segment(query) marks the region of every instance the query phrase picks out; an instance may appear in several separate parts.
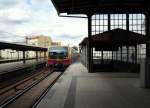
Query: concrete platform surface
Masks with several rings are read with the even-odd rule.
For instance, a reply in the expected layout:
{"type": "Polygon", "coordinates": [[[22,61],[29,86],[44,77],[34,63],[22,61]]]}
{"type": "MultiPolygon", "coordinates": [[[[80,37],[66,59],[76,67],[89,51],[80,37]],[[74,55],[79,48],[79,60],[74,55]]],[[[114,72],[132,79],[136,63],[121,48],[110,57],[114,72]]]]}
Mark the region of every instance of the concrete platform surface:
{"type": "Polygon", "coordinates": [[[13,62],[0,64],[0,75],[10,72],[14,71],[12,70],[17,70],[19,68],[24,68],[29,66],[33,64],[36,64],[41,63],[46,61],[43,59],[39,59],[38,62],[34,59],[32,60],[27,60],[26,63],[23,63],[23,61],[13,62]]]}
{"type": "Polygon", "coordinates": [[[41,101],[37,106],[36,108],[150,108],[150,89],[145,89],[140,87],[140,83],[139,76],[138,74],[130,73],[87,73],[87,71],[84,66],[80,63],[75,63],[68,68],[63,75],[51,89],[41,101]]]}

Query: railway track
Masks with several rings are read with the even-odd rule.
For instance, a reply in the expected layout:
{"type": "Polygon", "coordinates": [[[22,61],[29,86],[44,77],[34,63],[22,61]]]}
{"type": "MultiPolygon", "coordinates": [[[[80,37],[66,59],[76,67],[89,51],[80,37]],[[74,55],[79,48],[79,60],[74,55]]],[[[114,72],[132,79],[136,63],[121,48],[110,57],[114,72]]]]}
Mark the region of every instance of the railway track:
{"type": "Polygon", "coordinates": [[[4,89],[6,90],[1,90],[0,93],[1,100],[0,101],[0,108],[28,108],[35,107],[37,104],[42,98],[50,88],[60,76],[61,76],[62,72],[51,72],[48,70],[44,71],[32,76],[31,77],[19,82],[18,83],[11,86],[7,88],[4,89]]]}
{"type": "MultiPolygon", "coordinates": [[[[18,81],[17,82],[12,84],[9,86],[3,87],[5,88],[0,88],[0,97],[3,97],[1,96],[7,94],[10,90],[14,89],[16,91],[18,86],[23,85],[26,83],[27,85],[27,82],[31,80],[35,80],[35,78],[42,74],[43,74],[45,73],[43,72],[47,70],[45,68],[43,71],[39,70],[38,71],[39,71],[41,72],[37,72],[37,70],[36,71],[37,73],[34,73],[26,78],[22,78],[22,80],[18,81]]],[[[1,98],[0,101],[1,103],[1,98]]]]}

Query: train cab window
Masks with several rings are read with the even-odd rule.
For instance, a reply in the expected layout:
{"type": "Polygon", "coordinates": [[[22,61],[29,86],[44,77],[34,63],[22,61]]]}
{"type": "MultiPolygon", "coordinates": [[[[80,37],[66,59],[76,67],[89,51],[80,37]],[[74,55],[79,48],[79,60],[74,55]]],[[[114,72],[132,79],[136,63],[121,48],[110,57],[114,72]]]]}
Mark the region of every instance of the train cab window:
{"type": "Polygon", "coordinates": [[[51,47],[49,50],[49,57],[52,59],[63,59],[67,58],[68,54],[68,48],[66,47],[51,47]]]}

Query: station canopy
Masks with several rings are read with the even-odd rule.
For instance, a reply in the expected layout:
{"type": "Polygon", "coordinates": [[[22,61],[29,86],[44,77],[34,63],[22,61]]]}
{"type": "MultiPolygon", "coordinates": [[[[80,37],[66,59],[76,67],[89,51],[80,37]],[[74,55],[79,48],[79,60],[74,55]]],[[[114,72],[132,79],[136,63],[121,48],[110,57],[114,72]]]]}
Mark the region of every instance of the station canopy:
{"type": "Polygon", "coordinates": [[[21,51],[47,51],[47,48],[38,47],[34,46],[25,45],[12,43],[2,42],[0,42],[0,49],[9,49],[21,51]]]}
{"type": "MultiPolygon", "coordinates": [[[[119,29],[115,29],[101,33],[94,35],[91,36],[91,42],[92,46],[96,48],[97,49],[109,51],[109,50],[113,51],[111,50],[118,50],[118,47],[125,46],[134,46],[139,44],[143,44],[146,43],[146,39],[145,35],[144,35],[137,33],[126,30],[121,29],[117,28],[119,29]]],[[[88,38],[84,38],[82,42],[81,41],[80,46],[83,46],[88,45],[88,38]]]]}
{"type": "Polygon", "coordinates": [[[135,13],[140,12],[138,13],[143,12],[150,10],[149,5],[149,0],[52,0],[53,3],[59,15],[60,13],[75,14],[86,14],[93,13],[91,14],[96,13],[113,13],[118,12],[116,13],[121,12],[137,12],[135,13]]]}

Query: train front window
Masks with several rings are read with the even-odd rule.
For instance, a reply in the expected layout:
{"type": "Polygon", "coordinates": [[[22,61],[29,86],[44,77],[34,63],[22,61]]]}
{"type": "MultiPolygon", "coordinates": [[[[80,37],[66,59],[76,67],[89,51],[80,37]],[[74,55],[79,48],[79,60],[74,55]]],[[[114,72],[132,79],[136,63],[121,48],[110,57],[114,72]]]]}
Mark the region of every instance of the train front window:
{"type": "Polygon", "coordinates": [[[49,52],[49,57],[53,59],[57,59],[57,53],[55,52],[49,52]]]}
{"type": "Polygon", "coordinates": [[[49,50],[55,52],[67,52],[68,50],[68,48],[66,47],[61,47],[57,46],[55,47],[50,47],[49,50]]]}
{"type": "Polygon", "coordinates": [[[49,52],[49,57],[52,59],[63,59],[67,57],[67,52],[49,52]]]}
{"type": "Polygon", "coordinates": [[[52,59],[65,59],[68,55],[67,50],[68,52],[68,48],[66,47],[52,47],[50,48],[49,57],[52,59]]]}

